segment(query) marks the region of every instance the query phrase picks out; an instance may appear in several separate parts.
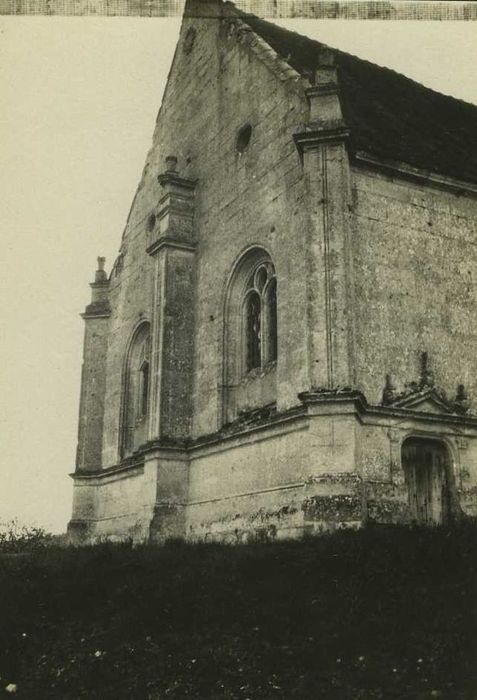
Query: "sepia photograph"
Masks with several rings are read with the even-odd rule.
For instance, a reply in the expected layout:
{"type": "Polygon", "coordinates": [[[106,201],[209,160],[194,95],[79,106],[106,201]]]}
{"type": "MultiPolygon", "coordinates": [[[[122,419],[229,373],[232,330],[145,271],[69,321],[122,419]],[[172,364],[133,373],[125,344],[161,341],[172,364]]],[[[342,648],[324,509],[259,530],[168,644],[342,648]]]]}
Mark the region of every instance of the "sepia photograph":
{"type": "Polygon", "coordinates": [[[38,700],[289,700],[477,700],[477,3],[342,0],[0,0],[0,170],[2,254],[0,532],[0,696],[38,700]]]}

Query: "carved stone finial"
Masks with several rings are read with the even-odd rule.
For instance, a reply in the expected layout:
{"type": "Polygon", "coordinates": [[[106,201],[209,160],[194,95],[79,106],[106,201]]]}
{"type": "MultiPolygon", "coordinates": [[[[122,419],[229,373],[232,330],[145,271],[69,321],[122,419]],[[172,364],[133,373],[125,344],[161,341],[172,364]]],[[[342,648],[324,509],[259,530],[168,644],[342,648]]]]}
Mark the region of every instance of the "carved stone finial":
{"type": "Polygon", "coordinates": [[[331,48],[327,47],[323,47],[319,50],[318,57],[318,66],[335,66],[335,53],[331,48]]]}
{"type": "Polygon", "coordinates": [[[314,72],[312,83],[317,87],[324,86],[328,89],[332,86],[337,87],[337,70],[334,53],[330,48],[323,48],[319,53],[318,60],[318,64],[314,72]]]}
{"type": "Polygon", "coordinates": [[[396,391],[392,381],[391,375],[387,373],[385,380],[385,385],[382,396],[382,403],[385,405],[392,403],[396,397],[396,391]]]}
{"type": "Polygon", "coordinates": [[[430,388],[434,387],[434,375],[429,365],[429,360],[427,352],[422,352],[421,357],[421,365],[419,383],[421,389],[426,388],[430,388]]]}
{"type": "Polygon", "coordinates": [[[456,396],[454,402],[459,411],[465,412],[468,411],[470,404],[467,392],[463,384],[459,384],[457,388],[456,396]]]}
{"type": "Polygon", "coordinates": [[[104,269],[106,260],[106,258],[101,256],[97,258],[97,264],[98,266],[95,275],[95,283],[99,283],[107,281],[107,275],[104,269]]]}
{"type": "Polygon", "coordinates": [[[177,170],[177,157],[173,155],[170,155],[165,158],[166,167],[166,171],[169,172],[176,172],[177,170]]]}
{"type": "Polygon", "coordinates": [[[463,401],[468,399],[467,393],[463,384],[459,384],[457,388],[456,399],[456,401],[463,401]]]}
{"type": "Polygon", "coordinates": [[[410,381],[412,382],[407,382],[405,385],[405,389],[404,394],[409,395],[409,394],[413,394],[419,391],[421,387],[420,386],[416,381],[410,381]]]}

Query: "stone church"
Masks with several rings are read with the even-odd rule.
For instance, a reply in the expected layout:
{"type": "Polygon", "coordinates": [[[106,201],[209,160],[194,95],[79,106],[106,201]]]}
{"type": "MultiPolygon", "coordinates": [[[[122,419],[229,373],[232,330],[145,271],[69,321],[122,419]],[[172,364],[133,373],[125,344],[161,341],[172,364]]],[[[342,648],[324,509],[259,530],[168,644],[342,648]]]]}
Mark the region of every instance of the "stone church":
{"type": "Polygon", "coordinates": [[[110,538],[161,541],[171,538],[233,542],[292,537],[370,522],[440,524],[477,512],[477,107],[432,91],[401,75],[286,30],[218,0],[187,0],[180,35],[146,163],[127,221],[118,256],[108,276],[99,257],[90,303],[83,314],[85,330],[77,457],[70,538],[78,542],[110,538]]]}

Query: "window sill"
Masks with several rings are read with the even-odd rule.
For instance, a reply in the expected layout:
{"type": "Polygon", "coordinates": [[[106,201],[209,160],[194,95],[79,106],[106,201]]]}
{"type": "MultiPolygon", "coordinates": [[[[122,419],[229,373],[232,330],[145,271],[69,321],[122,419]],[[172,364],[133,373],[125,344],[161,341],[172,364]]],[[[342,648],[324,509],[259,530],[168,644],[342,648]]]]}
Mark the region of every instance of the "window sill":
{"type": "Polygon", "coordinates": [[[276,370],[277,363],[275,359],[274,361],[269,362],[262,367],[258,367],[248,371],[243,377],[241,381],[241,385],[245,385],[258,379],[260,379],[276,370]]]}

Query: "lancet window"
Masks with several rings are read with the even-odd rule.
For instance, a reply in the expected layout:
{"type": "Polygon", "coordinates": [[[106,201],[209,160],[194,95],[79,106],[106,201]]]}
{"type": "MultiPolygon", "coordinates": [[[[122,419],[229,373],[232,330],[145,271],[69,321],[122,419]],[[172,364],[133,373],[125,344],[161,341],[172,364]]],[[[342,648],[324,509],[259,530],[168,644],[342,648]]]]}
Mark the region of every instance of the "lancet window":
{"type": "Polygon", "coordinates": [[[123,457],[129,455],[147,440],[147,424],[149,403],[150,359],[150,323],[144,322],[136,331],[129,346],[124,374],[124,381],[122,401],[121,439],[120,450],[123,457]]]}
{"type": "Polygon", "coordinates": [[[243,304],[244,367],[246,372],[265,366],[277,359],[277,286],[274,268],[271,262],[266,261],[254,268],[249,275],[246,285],[243,304]]]}

